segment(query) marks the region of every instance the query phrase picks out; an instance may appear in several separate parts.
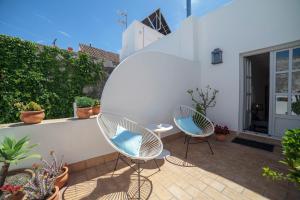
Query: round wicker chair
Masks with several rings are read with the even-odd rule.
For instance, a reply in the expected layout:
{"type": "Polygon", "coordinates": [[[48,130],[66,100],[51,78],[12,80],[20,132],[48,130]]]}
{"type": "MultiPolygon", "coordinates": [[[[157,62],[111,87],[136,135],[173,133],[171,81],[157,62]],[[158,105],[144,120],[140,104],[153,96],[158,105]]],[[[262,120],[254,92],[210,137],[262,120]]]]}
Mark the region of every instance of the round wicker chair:
{"type": "Polygon", "coordinates": [[[186,134],[184,143],[187,143],[186,150],[185,158],[187,158],[189,144],[196,144],[194,143],[190,143],[191,138],[198,138],[200,139],[198,143],[201,142],[207,142],[212,154],[214,154],[214,153],[208,140],[206,139],[214,133],[214,126],[212,122],[206,117],[192,108],[188,106],[184,105],[179,105],[181,106],[177,107],[175,111],[174,110],[173,118],[176,125],[180,130],[186,134]],[[190,118],[192,119],[192,123],[198,127],[200,131],[196,133],[188,130],[181,125],[178,121],[178,119],[182,119],[184,118],[190,118]]]}
{"type": "Polygon", "coordinates": [[[114,168],[114,172],[116,170],[119,159],[120,159],[131,167],[131,165],[124,159],[121,157],[124,156],[130,158],[131,162],[136,163],[138,169],[134,168],[138,175],[138,196],[140,200],[140,164],[144,163],[145,161],[153,159],[155,163],[159,170],[161,170],[155,160],[156,157],[160,155],[163,149],[163,144],[160,138],[155,134],[151,131],[141,126],[137,123],[125,117],[115,114],[105,112],[101,112],[97,117],[97,122],[101,132],[108,143],[118,152],[118,157],[114,168]],[[138,156],[134,156],[129,154],[120,148],[111,140],[116,134],[118,125],[121,126],[129,131],[142,135],[142,140],[141,145],[138,156]]]}

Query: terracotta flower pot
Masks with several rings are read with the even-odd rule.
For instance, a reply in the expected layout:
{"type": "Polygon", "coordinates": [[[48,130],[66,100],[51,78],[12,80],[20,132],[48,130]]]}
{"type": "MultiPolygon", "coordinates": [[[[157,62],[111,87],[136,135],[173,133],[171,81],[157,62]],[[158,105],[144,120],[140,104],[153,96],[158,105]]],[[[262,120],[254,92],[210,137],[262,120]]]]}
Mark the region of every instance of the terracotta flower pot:
{"type": "Polygon", "coordinates": [[[226,137],[226,135],[224,134],[216,134],[216,140],[219,141],[225,141],[226,137]]]}
{"type": "Polygon", "coordinates": [[[86,119],[90,117],[92,114],[92,107],[89,107],[85,108],[77,108],[76,115],[77,113],[78,118],[82,119],[86,119]]]}
{"type": "Polygon", "coordinates": [[[56,185],[55,187],[54,192],[49,198],[46,199],[49,200],[59,200],[59,189],[56,185]]]}
{"type": "Polygon", "coordinates": [[[10,198],[7,199],[11,200],[24,200],[25,198],[25,193],[24,193],[20,191],[18,193],[17,191],[14,195],[13,193],[10,198]]]}
{"type": "Polygon", "coordinates": [[[68,169],[69,171],[68,167],[64,166],[66,167],[63,167],[63,173],[56,178],[55,182],[55,186],[56,186],[60,189],[65,186],[68,180],[69,176],[68,169]]]}
{"type": "Polygon", "coordinates": [[[42,111],[21,111],[21,113],[20,117],[21,121],[25,123],[26,124],[34,124],[39,123],[44,119],[45,115],[44,110],[40,110],[42,111]]]}
{"type": "Polygon", "coordinates": [[[92,107],[92,111],[93,115],[98,115],[100,112],[100,105],[92,107]]]}

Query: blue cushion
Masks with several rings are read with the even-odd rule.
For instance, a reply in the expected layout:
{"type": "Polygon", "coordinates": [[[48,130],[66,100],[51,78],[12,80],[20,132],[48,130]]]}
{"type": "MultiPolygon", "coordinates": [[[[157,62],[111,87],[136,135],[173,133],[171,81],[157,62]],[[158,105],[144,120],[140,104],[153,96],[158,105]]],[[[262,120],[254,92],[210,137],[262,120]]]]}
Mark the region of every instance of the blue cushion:
{"type": "Polygon", "coordinates": [[[115,136],[111,138],[112,142],[122,150],[130,155],[134,156],[138,156],[142,142],[142,135],[137,133],[131,132],[123,127],[118,125],[117,129],[116,134],[115,136]]]}
{"type": "Polygon", "coordinates": [[[193,117],[184,117],[182,118],[177,118],[176,121],[178,125],[179,125],[181,129],[185,130],[190,133],[200,135],[202,133],[202,129],[199,128],[194,122],[192,118],[193,117]]]}

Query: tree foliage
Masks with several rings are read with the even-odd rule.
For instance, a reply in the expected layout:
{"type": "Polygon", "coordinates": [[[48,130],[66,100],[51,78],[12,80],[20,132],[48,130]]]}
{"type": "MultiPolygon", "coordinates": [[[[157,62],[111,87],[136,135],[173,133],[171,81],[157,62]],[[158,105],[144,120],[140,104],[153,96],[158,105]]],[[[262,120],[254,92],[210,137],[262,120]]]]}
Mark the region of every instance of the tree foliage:
{"type": "Polygon", "coordinates": [[[45,109],[46,119],[68,117],[72,116],[73,110],[72,104],[76,96],[84,96],[83,88],[86,86],[95,86],[101,81],[104,76],[103,65],[96,62],[87,55],[79,52],[77,55],[71,52],[54,47],[44,46],[38,45],[34,43],[16,38],[3,35],[0,35],[0,123],[7,123],[19,121],[18,109],[13,105],[22,101],[25,105],[31,101],[37,102],[45,109]]]}

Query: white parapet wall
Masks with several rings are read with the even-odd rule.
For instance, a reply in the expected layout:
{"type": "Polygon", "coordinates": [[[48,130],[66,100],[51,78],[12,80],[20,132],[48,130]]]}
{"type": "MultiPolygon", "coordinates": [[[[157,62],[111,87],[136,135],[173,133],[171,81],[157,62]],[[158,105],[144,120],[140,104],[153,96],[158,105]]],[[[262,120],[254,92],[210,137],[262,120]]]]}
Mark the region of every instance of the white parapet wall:
{"type": "MultiPolygon", "coordinates": [[[[105,140],[101,133],[96,121],[95,116],[94,118],[81,120],[72,118],[70,119],[46,120],[40,124],[30,125],[17,124],[5,126],[0,129],[0,141],[2,141],[5,136],[11,136],[16,138],[20,138],[29,135],[31,144],[39,144],[33,151],[46,158],[51,150],[54,150],[59,158],[63,155],[64,157],[64,161],[69,164],[74,163],[114,152],[114,151],[105,140]]],[[[35,162],[40,161],[37,159],[23,161],[16,165],[11,165],[12,169],[15,168],[30,167],[35,162]]]]}
{"type": "MultiPolygon", "coordinates": [[[[199,66],[194,62],[179,57],[158,52],[150,52],[148,51],[135,54],[124,60],[114,71],[109,78],[104,88],[101,101],[102,111],[117,113],[132,119],[145,126],[154,123],[168,123],[173,124],[172,114],[175,108],[180,104],[191,105],[191,99],[187,92],[188,89],[195,88],[198,84],[200,80],[196,79],[200,74],[199,66]]],[[[178,130],[174,128],[173,132],[178,132],[178,130]]]]}

